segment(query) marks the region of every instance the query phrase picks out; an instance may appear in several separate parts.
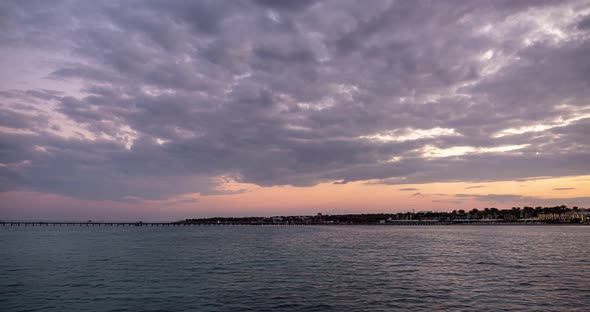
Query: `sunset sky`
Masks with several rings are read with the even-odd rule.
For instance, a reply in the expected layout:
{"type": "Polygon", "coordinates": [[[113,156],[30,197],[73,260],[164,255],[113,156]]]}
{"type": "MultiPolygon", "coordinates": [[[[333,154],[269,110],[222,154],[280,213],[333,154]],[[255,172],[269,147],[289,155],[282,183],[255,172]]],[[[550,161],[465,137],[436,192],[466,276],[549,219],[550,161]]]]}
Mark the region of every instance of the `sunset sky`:
{"type": "Polygon", "coordinates": [[[306,1],[0,1],[0,219],[87,220],[174,220],[191,217],[378,212],[439,211],[492,207],[565,205],[590,207],[590,1],[306,1]]]}

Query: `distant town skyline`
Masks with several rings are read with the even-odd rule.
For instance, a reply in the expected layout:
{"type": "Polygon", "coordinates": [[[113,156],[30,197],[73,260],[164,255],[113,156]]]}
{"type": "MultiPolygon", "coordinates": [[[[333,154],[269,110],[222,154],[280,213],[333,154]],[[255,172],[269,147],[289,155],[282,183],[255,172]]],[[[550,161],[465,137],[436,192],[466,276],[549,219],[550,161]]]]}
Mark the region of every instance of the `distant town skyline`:
{"type": "Polygon", "coordinates": [[[0,219],[173,220],[196,217],[297,215],[456,210],[489,207],[568,205],[590,207],[590,1],[205,1],[197,1],[111,1],[107,2],[59,1],[2,1],[0,10],[0,219]]]}

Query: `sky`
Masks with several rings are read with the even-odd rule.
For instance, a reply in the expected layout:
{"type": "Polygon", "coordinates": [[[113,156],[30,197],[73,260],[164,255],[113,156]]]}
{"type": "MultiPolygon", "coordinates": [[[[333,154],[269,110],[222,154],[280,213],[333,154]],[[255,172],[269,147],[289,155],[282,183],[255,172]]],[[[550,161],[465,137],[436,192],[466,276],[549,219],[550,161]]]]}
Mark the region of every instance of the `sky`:
{"type": "Polygon", "coordinates": [[[590,207],[590,1],[351,1],[347,0],[321,1],[132,1],[0,1],[0,219],[53,220],[174,220],[192,217],[434,211],[495,207],[564,205],[590,207]]]}

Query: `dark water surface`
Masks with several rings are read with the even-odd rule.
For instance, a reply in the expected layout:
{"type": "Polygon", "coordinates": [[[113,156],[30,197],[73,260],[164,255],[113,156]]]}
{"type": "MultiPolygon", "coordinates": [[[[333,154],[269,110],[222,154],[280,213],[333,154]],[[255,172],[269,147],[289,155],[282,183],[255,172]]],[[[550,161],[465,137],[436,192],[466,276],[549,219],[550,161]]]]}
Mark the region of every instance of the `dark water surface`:
{"type": "Polygon", "coordinates": [[[392,311],[401,310],[424,311],[590,311],[590,226],[464,226],[298,226],[158,227],[0,227],[0,310],[5,311],[392,311]]]}

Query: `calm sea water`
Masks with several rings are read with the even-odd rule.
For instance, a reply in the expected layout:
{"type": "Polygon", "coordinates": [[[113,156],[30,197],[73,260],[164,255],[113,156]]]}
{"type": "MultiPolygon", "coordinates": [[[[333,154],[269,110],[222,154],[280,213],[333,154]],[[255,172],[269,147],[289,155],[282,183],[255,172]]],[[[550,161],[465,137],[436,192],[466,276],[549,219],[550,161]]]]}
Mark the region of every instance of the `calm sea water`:
{"type": "Polygon", "coordinates": [[[401,310],[424,311],[442,310],[469,311],[590,311],[590,226],[431,226],[307,226],[159,227],[0,227],[0,310],[5,311],[390,311],[401,310]]]}

